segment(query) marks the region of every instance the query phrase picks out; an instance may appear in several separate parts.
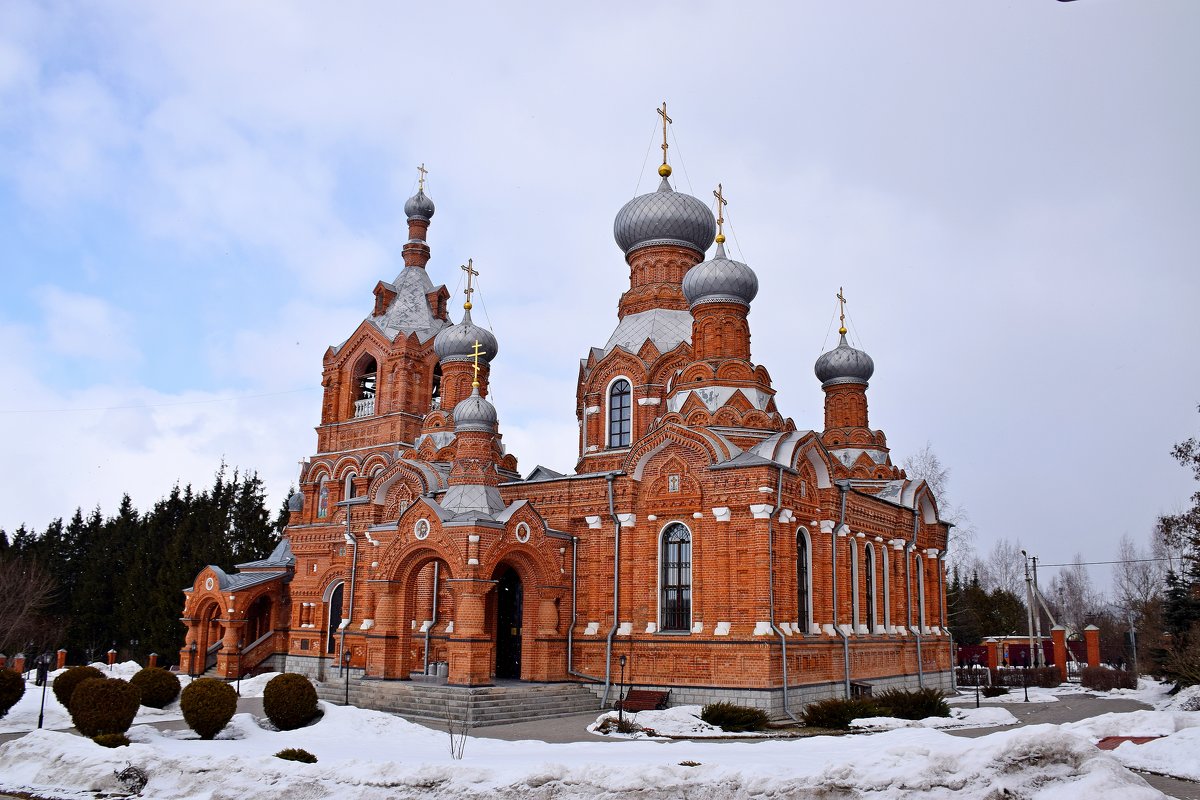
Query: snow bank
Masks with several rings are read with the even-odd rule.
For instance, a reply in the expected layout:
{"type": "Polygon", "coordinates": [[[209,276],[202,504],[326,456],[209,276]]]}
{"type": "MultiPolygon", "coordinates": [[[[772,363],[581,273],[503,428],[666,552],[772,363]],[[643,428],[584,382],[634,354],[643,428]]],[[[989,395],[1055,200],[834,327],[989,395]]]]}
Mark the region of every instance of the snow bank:
{"type": "MultiPolygon", "coordinates": [[[[30,680],[26,684],[26,690],[20,701],[0,720],[0,733],[17,733],[36,729],[42,704],[43,689],[30,680]]],[[[69,712],[56,698],[51,685],[54,677],[63,671],[50,672],[51,677],[45,689],[45,700],[43,725],[44,729],[65,730],[73,727],[69,712]]],[[[178,700],[161,709],[140,707],[133,724],[182,719],[178,700]]],[[[126,662],[136,668],[131,670],[125,665],[115,665],[126,669],[113,671],[112,676],[127,680],[140,669],[135,662],[126,662]]],[[[181,688],[189,682],[188,676],[180,676],[181,688]]],[[[105,665],[93,664],[98,668],[103,666],[107,678],[109,674],[105,665]]]]}
{"type": "MultiPolygon", "coordinates": [[[[1010,687],[1008,694],[1001,695],[994,697],[987,697],[980,694],[980,702],[989,704],[1025,703],[1025,693],[1021,687],[1010,687]]],[[[1065,693],[1055,689],[1044,689],[1037,687],[1029,687],[1028,696],[1030,703],[1049,703],[1058,702],[1058,694],[1065,693]]],[[[975,701],[975,694],[973,690],[967,694],[963,694],[947,699],[947,703],[951,705],[973,705],[975,701]]]]}
{"type": "Polygon", "coordinates": [[[644,728],[646,732],[623,734],[616,732],[615,727],[611,733],[600,734],[598,729],[608,720],[615,720],[619,718],[617,712],[608,712],[597,718],[596,722],[589,725],[587,731],[614,738],[647,738],[653,735],[664,737],[689,738],[750,738],[771,736],[771,732],[727,732],[702,720],[700,716],[702,709],[701,705],[682,705],[661,710],[650,710],[625,714],[625,718],[644,728]]]}
{"type": "Polygon", "coordinates": [[[857,719],[852,722],[852,727],[874,731],[893,730],[904,728],[958,729],[973,728],[998,727],[1018,724],[1018,719],[1007,710],[1002,708],[979,707],[966,709],[953,708],[949,717],[930,717],[919,720],[909,720],[891,717],[876,717],[857,719]]]}
{"type": "Polygon", "coordinates": [[[43,730],[0,746],[0,789],[79,798],[122,790],[113,773],[130,763],[144,769],[150,778],[142,796],[200,800],[204,798],[339,798],[369,800],[388,798],[621,798],[711,798],[819,796],[983,800],[1008,793],[1030,799],[1147,800],[1163,796],[1081,735],[1049,725],[1020,728],[970,740],[923,728],[889,731],[870,736],[820,737],[752,742],[630,741],[559,744],[469,739],[463,761],[452,760],[447,735],[381,712],[323,704],[324,718],[310,727],[288,732],[268,731],[250,714],[239,714],[217,741],[199,741],[188,731],[165,731],[138,725],[130,731],[133,746],[109,750],[70,734],[43,730]],[[271,756],[285,747],[302,747],[319,756],[315,765],[286,762],[271,756]]]}

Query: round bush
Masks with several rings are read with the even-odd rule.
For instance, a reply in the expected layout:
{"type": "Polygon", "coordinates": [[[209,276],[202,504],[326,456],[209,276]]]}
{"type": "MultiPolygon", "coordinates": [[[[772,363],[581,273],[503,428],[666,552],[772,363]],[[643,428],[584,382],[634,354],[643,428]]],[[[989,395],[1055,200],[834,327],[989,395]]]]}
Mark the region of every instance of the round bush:
{"type": "Polygon", "coordinates": [[[161,709],[176,699],[180,693],[180,682],[177,676],[163,668],[154,667],[142,669],[130,679],[130,683],[140,689],[142,698],[141,702],[144,706],[161,709]]]}
{"type": "Polygon", "coordinates": [[[181,710],[187,725],[203,739],[211,739],[228,724],[236,710],[237,704],[237,695],[233,687],[223,681],[213,678],[198,678],[183,689],[180,700],[181,710]]]}
{"type": "Polygon", "coordinates": [[[73,692],[69,709],[74,726],[86,737],[93,738],[102,734],[122,734],[129,729],[140,705],[140,691],[134,686],[117,678],[91,678],[80,683],[73,692]]]}
{"type": "Polygon", "coordinates": [[[0,719],[21,699],[25,691],[25,682],[20,673],[5,669],[0,669],[0,719]]]}
{"type": "Polygon", "coordinates": [[[56,677],[53,682],[52,687],[55,696],[63,707],[69,709],[72,695],[76,687],[85,680],[106,677],[100,670],[90,666],[79,666],[70,668],[56,677]]]}
{"type": "Polygon", "coordinates": [[[831,698],[808,705],[800,716],[805,725],[813,728],[848,729],[853,719],[882,716],[882,710],[868,698],[855,698],[849,699],[831,698]]]}
{"type": "Polygon", "coordinates": [[[281,730],[292,730],[308,724],[318,715],[318,700],[316,692],[310,681],[302,675],[291,673],[285,673],[272,678],[266,685],[263,696],[263,705],[264,711],[273,724],[281,730]]]}
{"type": "Polygon", "coordinates": [[[129,746],[131,742],[124,734],[116,733],[106,733],[93,737],[93,741],[97,744],[104,747],[113,748],[125,746],[129,746]]]}
{"type": "Polygon", "coordinates": [[[765,729],[769,721],[768,715],[760,709],[752,708],[726,702],[709,703],[702,708],[701,719],[709,724],[722,728],[725,732],[733,732],[756,731],[765,729]]]}
{"type": "Polygon", "coordinates": [[[919,720],[931,717],[950,717],[950,709],[939,690],[931,688],[909,690],[892,688],[884,690],[870,699],[886,716],[909,720],[919,720]]]}

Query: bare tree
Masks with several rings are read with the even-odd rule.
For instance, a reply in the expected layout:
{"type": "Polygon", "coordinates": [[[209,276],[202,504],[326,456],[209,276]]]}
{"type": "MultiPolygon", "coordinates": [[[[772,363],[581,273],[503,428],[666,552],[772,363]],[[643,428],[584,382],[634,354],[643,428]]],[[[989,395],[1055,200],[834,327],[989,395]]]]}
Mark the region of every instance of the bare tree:
{"type": "Polygon", "coordinates": [[[982,559],[975,559],[972,565],[973,571],[978,574],[980,584],[986,591],[991,592],[1000,589],[1015,595],[1024,601],[1026,590],[1024,583],[1024,558],[1021,553],[1022,546],[1019,540],[1013,541],[1005,538],[996,541],[986,557],[982,559]]]}
{"type": "Polygon", "coordinates": [[[31,561],[12,557],[0,559],[0,652],[11,654],[24,651],[29,643],[41,650],[52,642],[57,632],[56,623],[45,618],[44,613],[50,606],[56,594],[56,585],[54,580],[47,572],[31,561]]]}
{"type": "Polygon", "coordinates": [[[1125,533],[1119,543],[1118,562],[1113,569],[1113,585],[1116,604],[1124,618],[1140,622],[1151,605],[1161,598],[1166,572],[1162,562],[1154,561],[1150,550],[1139,547],[1129,535],[1125,533]]]}
{"type": "Polygon", "coordinates": [[[1083,629],[1105,610],[1105,602],[1103,596],[1093,587],[1087,568],[1083,563],[1082,555],[1077,552],[1071,566],[1061,568],[1051,583],[1051,602],[1058,606],[1056,615],[1058,623],[1077,635],[1082,635],[1083,629]]]}
{"type": "Polygon", "coordinates": [[[911,480],[924,480],[937,500],[939,515],[944,520],[952,523],[948,545],[948,556],[959,564],[967,564],[973,559],[975,528],[965,508],[952,502],[948,490],[948,484],[951,472],[940,460],[931,443],[927,442],[921,450],[905,458],[901,466],[911,480]]]}

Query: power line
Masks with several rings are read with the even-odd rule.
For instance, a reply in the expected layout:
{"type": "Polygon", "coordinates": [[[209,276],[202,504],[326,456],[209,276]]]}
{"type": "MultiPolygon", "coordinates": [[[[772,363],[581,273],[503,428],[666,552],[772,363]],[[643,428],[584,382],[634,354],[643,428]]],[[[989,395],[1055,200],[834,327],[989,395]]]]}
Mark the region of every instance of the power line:
{"type": "Polygon", "coordinates": [[[20,414],[65,413],[128,410],[137,410],[183,406],[208,404],[279,396],[304,392],[313,391],[321,387],[306,387],[290,390],[257,394],[210,398],[206,399],[152,404],[75,408],[10,409],[0,409],[0,414],[20,414]]]}
{"type": "Polygon", "coordinates": [[[1171,561],[1175,559],[1165,557],[1162,558],[1128,559],[1109,561],[1077,562],[1068,563],[1048,564],[1039,562],[1039,566],[1048,567],[1065,567],[1081,565],[1083,566],[1094,565],[1106,565],[1130,563],[1152,562],[1171,561]]]}

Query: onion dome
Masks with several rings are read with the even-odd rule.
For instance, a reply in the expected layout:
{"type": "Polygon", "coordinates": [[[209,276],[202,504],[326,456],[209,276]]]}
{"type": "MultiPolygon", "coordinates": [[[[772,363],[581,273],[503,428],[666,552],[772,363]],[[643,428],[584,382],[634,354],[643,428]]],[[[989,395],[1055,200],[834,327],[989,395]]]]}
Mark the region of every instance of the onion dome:
{"type": "Polygon", "coordinates": [[[697,198],[687,194],[674,192],[665,174],[657,191],[635,197],[624,205],[616,216],[614,223],[614,236],[617,243],[627,255],[637,248],[663,244],[684,246],[702,254],[711,246],[716,232],[714,218],[709,208],[697,198]]]}
{"type": "Polygon", "coordinates": [[[460,323],[442,329],[434,339],[434,349],[441,362],[468,360],[474,360],[474,345],[477,340],[481,345],[480,360],[490,364],[498,351],[498,343],[496,337],[488,330],[474,324],[471,318],[470,309],[467,308],[460,323]]]}
{"type": "Polygon", "coordinates": [[[298,513],[303,511],[304,500],[304,496],[302,492],[297,491],[292,494],[288,500],[287,506],[289,513],[298,513]]]}
{"type": "Polygon", "coordinates": [[[418,218],[428,220],[430,220],[434,214],[435,209],[433,201],[425,194],[422,188],[405,202],[404,209],[406,215],[408,219],[418,218]]]}
{"type": "Polygon", "coordinates": [[[840,342],[836,348],[821,355],[816,362],[814,369],[817,378],[822,381],[822,388],[839,384],[854,383],[867,384],[874,371],[873,361],[868,354],[849,345],[844,330],[840,335],[840,342]]]}
{"type": "Polygon", "coordinates": [[[497,426],[497,413],[495,407],[488,401],[480,396],[476,387],[470,396],[458,403],[453,410],[454,428],[456,433],[467,431],[477,431],[489,433],[494,433],[497,426]]]}
{"type": "Polygon", "coordinates": [[[723,244],[719,238],[715,257],[694,266],[686,274],[682,282],[682,290],[690,306],[711,302],[735,302],[748,306],[757,294],[758,288],[757,276],[747,264],[727,258],[723,244]]]}

